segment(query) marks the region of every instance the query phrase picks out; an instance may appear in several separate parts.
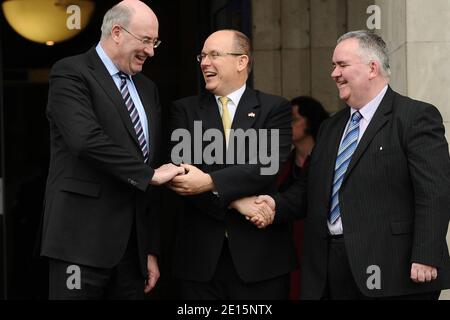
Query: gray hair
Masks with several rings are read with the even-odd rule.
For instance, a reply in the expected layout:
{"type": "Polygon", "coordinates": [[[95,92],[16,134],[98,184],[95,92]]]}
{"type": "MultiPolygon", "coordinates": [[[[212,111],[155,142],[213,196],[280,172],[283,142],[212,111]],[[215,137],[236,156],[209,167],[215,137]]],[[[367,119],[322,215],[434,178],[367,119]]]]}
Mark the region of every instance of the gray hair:
{"type": "Polygon", "coordinates": [[[366,59],[368,62],[372,60],[378,61],[380,64],[380,71],[383,76],[388,78],[391,73],[388,54],[386,44],[382,38],[378,35],[370,31],[364,30],[358,30],[349,32],[343,35],[337,40],[337,44],[347,39],[354,38],[358,40],[361,51],[361,58],[366,59]]]}
{"type": "Polygon", "coordinates": [[[113,7],[107,11],[103,19],[103,22],[101,28],[101,39],[105,39],[111,35],[111,32],[114,25],[120,25],[125,27],[129,27],[128,26],[131,20],[132,13],[131,9],[123,5],[118,4],[113,7]]]}

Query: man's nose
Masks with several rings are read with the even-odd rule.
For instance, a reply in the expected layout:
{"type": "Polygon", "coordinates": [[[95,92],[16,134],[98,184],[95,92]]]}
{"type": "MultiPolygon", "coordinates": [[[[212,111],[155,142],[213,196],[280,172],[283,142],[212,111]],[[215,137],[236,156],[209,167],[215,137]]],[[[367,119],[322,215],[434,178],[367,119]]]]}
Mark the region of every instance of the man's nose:
{"type": "Polygon", "coordinates": [[[209,55],[205,55],[202,59],[200,63],[201,65],[202,66],[209,65],[211,61],[209,57],[209,55]]]}
{"type": "Polygon", "coordinates": [[[153,57],[154,55],[154,50],[153,46],[146,46],[144,49],[145,54],[150,57],[153,57]]]}
{"type": "Polygon", "coordinates": [[[338,67],[335,67],[332,72],[331,75],[332,78],[335,78],[339,76],[340,75],[340,71],[338,67]]]}

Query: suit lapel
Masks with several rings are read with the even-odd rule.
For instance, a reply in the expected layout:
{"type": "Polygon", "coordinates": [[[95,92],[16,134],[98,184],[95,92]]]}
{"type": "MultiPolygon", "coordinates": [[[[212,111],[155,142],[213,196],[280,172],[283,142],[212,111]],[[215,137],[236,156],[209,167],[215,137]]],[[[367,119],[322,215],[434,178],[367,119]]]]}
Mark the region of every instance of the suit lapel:
{"type": "Polygon", "coordinates": [[[89,65],[91,72],[93,76],[111,100],[116,108],[121,118],[131,137],[134,141],[138,148],[140,148],[137,137],[123,99],[118,89],[111,76],[98,55],[93,47],[88,53],[89,61],[89,65]]]}
{"type": "Polygon", "coordinates": [[[200,119],[201,119],[202,123],[203,130],[206,130],[212,128],[221,130],[223,135],[223,127],[220,114],[217,103],[213,94],[208,93],[200,98],[201,100],[197,111],[200,119]]]}
{"type": "Polygon", "coordinates": [[[259,103],[256,91],[247,87],[242,96],[236,110],[231,127],[233,129],[243,129],[244,131],[252,127],[256,119],[259,115],[258,109],[259,103]]]}
{"type": "Polygon", "coordinates": [[[372,140],[379,130],[388,122],[389,116],[392,110],[392,105],[394,98],[394,93],[389,86],[388,89],[372,119],[370,122],[353,155],[350,163],[345,174],[343,184],[359,160],[366,150],[372,140]]]}

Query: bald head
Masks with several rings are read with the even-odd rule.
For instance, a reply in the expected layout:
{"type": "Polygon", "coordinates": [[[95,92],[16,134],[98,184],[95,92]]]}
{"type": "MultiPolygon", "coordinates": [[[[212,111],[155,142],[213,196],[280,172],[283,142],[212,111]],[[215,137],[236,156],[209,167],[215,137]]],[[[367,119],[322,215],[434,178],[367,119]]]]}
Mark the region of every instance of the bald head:
{"type": "Polygon", "coordinates": [[[119,70],[128,74],[133,75],[142,71],[142,67],[147,58],[154,55],[155,44],[159,43],[158,36],[158,31],[159,27],[157,18],[155,14],[146,4],[141,1],[135,0],[124,0],[109,10],[105,15],[102,26],[102,37],[100,43],[103,49],[119,70]]]}
{"type": "Polygon", "coordinates": [[[250,39],[243,33],[237,30],[231,29],[224,29],[215,32],[210,35],[207,40],[210,39],[222,39],[219,41],[231,41],[232,45],[232,50],[235,52],[239,52],[243,54],[248,56],[247,73],[250,74],[253,64],[252,47],[250,39]]]}
{"type": "Polygon", "coordinates": [[[111,35],[112,28],[116,25],[120,25],[128,28],[132,20],[143,21],[147,20],[153,24],[156,24],[156,28],[158,28],[158,20],[155,14],[151,8],[147,6],[144,2],[137,0],[123,0],[113,7],[107,11],[104,17],[102,26],[101,27],[102,34],[101,38],[105,39],[111,35]]]}
{"type": "Polygon", "coordinates": [[[151,8],[147,6],[144,2],[137,0],[124,0],[117,4],[118,7],[125,8],[129,9],[134,14],[145,15],[149,17],[151,17],[157,20],[155,13],[153,12],[151,8]]]}

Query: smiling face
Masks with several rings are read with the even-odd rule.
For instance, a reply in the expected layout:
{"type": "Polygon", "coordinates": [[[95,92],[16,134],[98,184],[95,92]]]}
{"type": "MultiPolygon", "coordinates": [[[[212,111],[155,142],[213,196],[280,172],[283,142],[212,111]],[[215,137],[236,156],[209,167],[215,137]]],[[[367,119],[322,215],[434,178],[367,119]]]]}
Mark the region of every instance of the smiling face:
{"type": "Polygon", "coordinates": [[[339,43],[335,48],[332,60],[333,64],[333,69],[331,76],[336,83],[338,89],[340,98],[344,101],[351,107],[356,108],[360,108],[370,101],[369,93],[372,91],[370,81],[374,76],[370,63],[366,62],[362,59],[358,40],[354,38],[349,38],[339,43]]]}
{"type": "Polygon", "coordinates": [[[208,37],[203,46],[202,53],[207,55],[202,60],[200,64],[202,72],[204,77],[206,89],[216,95],[225,96],[243,86],[247,78],[247,70],[248,56],[230,55],[225,53],[241,53],[235,48],[234,41],[234,33],[231,31],[218,31],[208,37]],[[210,54],[219,54],[214,57],[210,54]]]}
{"type": "Polygon", "coordinates": [[[154,54],[154,49],[152,45],[145,45],[139,40],[136,37],[140,39],[158,39],[158,21],[153,12],[144,11],[139,12],[135,11],[128,26],[124,26],[130,33],[126,32],[124,29],[117,26],[113,31],[117,34],[118,39],[117,44],[118,48],[115,62],[120,70],[128,74],[133,75],[141,71],[144,63],[148,57],[152,57],[154,54]]]}

